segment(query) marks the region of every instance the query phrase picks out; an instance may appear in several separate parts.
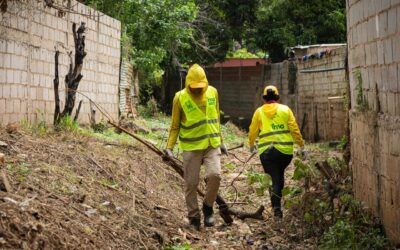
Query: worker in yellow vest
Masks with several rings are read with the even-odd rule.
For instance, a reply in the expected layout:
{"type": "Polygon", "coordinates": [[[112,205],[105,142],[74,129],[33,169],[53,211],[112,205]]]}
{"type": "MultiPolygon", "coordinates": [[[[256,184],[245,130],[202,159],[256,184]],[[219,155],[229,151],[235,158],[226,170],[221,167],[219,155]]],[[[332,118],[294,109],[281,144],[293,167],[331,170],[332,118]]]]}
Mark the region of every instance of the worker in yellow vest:
{"type": "Polygon", "coordinates": [[[227,155],[227,150],[222,142],[222,138],[220,130],[220,117],[218,95],[217,89],[209,85],[203,68],[196,63],[189,69],[186,79],[185,89],[177,92],[173,100],[172,119],[167,146],[165,152],[168,157],[173,157],[173,149],[179,135],[179,146],[182,151],[185,185],[185,197],[190,224],[198,230],[200,229],[200,214],[197,199],[197,190],[199,182],[200,170],[201,165],[205,164],[206,180],[206,190],[203,205],[204,225],[208,227],[214,225],[213,208],[220,184],[220,160],[221,152],[227,155]]]}
{"type": "Polygon", "coordinates": [[[283,214],[281,208],[281,202],[282,190],[284,186],[284,172],[286,168],[290,163],[293,157],[294,141],[301,147],[302,154],[305,154],[304,147],[304,142],[297,123],[291,110],[288,106],[278,103],[279,97],[278,89],[274,86],[270,85],[265,88],[263,92],[263,97],[265,104],[257,109],[254,114],[252,120],[249,130],[249,142],[250,150],[253,154],[258,151],[265,173],[269,174],[272,179],[272,189],[270,189],[271,202],[275,219],[278,220],[282,218],[283,214]],[[258,136],[259,140],[257,147],[255,145],[255,141],[258,136]]]}

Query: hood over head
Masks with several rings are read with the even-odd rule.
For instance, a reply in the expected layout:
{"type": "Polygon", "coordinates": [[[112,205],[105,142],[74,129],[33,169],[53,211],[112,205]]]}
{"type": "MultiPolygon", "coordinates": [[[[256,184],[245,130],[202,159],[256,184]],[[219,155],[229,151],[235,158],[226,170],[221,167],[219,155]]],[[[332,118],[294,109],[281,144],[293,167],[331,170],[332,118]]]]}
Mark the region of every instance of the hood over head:
{"type": "Polygon", "coordinates": [[[202,88],[205,90],[208,86],[208,81],[204,70],[200,65],[196,64],[194,64],[189,68],[188,73],[186,77],[185,86],[187,90],[190,90],[189,87],[192,88],[202,88]]]}

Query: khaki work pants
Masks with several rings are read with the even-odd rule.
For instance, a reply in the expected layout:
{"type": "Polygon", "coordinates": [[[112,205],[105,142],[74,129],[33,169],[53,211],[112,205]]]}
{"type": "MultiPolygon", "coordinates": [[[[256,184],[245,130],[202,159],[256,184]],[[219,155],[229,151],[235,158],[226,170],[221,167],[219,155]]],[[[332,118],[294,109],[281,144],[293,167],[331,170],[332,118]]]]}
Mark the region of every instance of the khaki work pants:
{"type": "Polygon", "coordinates": [[[221,152],[220,148],[214,148],[210,147],[204,150],[186,151],[182,152],[184,169],[185,189],[185,198],[188,211],[188,218],[200,218],[200,213],[197,198],[197,192],[200,176],[200,170],[202,163],[205,167],[206,177],[206,191],[203,203],[204,202],[208,206],[212,207],[217,196],[221,178],[220,173],[221,167],[220,162],[221,152]]]}

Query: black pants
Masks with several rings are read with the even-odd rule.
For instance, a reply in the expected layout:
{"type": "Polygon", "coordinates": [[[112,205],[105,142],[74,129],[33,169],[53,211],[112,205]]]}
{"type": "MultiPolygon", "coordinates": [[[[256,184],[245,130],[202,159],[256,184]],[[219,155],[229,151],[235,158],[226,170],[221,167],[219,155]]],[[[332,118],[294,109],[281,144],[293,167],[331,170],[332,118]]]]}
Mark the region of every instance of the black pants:
{"type": "Polygon", "coordinates": [[[272,146],[266,150],[260,155],[260,159],[262,163],[265,173],[269,174],[272,178],[272,190],[270,190],[271,202],[273,208],[275,213],[277,212],[281,212],[281,204],[282,190],[284,187],[284,172],[286,168],[290,163],[293,157],[293,155],[284,154],[279,151],[272,146]]]}

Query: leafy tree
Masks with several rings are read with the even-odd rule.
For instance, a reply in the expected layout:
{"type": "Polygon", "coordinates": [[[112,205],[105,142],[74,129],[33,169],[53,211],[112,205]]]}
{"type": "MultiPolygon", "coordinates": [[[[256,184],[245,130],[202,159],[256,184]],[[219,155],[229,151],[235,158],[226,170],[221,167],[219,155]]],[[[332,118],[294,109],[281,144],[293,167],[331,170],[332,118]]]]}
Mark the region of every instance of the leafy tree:
{"type": "Polygon", "coordinates": [[[284,51],[286,47],[293,46],[300,44],[305,45],[319,43],[329,43],[342,42],[346,41],[346,29],[345,0],[263,0],[262,4],[258,10],[257,15],[256,36],[256,44],[262,49],[269,51],[273,61],[279,61],[285,58],[284,51]]]}

